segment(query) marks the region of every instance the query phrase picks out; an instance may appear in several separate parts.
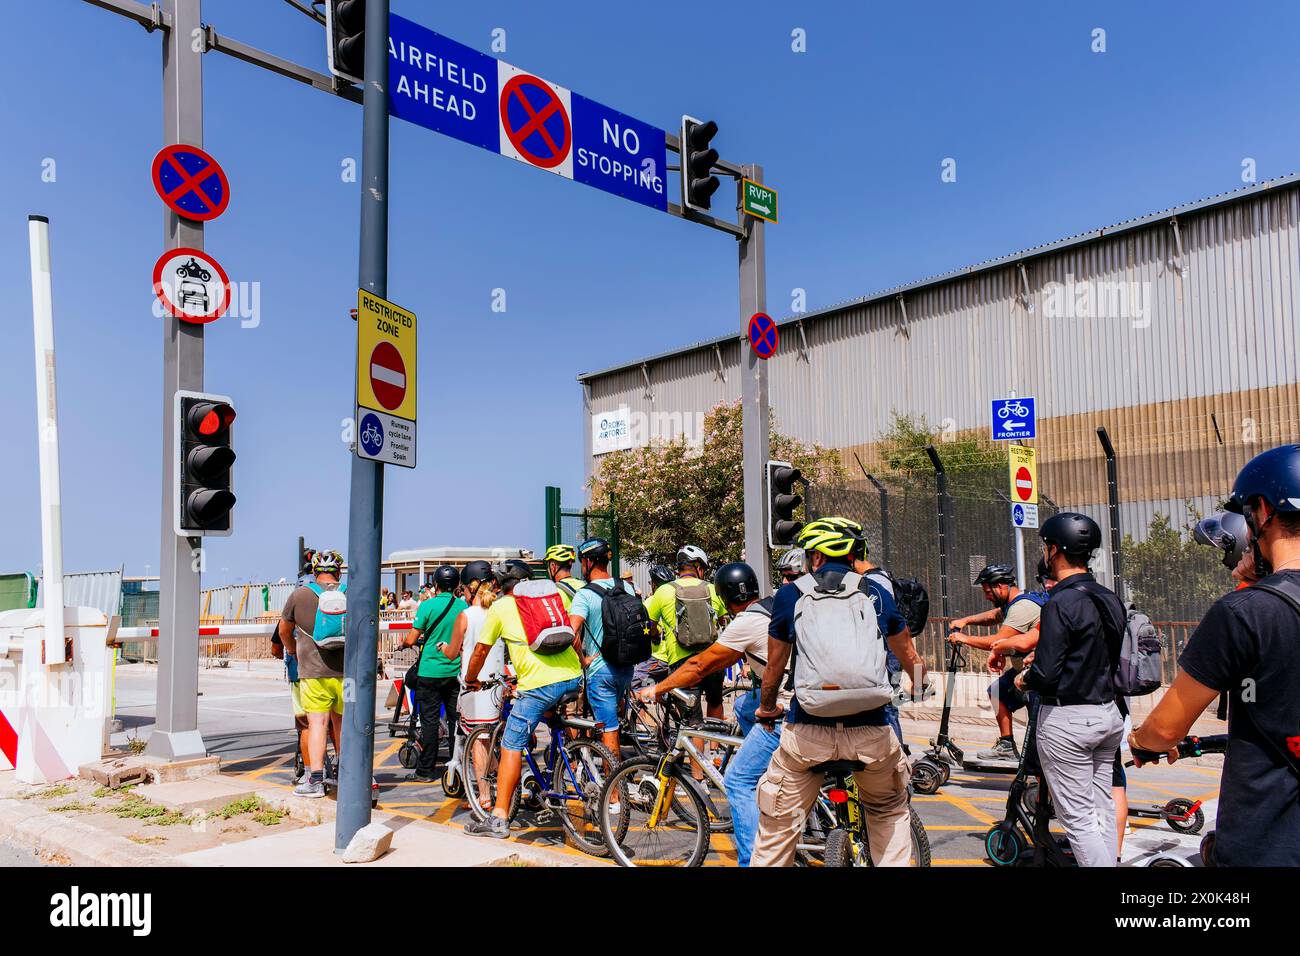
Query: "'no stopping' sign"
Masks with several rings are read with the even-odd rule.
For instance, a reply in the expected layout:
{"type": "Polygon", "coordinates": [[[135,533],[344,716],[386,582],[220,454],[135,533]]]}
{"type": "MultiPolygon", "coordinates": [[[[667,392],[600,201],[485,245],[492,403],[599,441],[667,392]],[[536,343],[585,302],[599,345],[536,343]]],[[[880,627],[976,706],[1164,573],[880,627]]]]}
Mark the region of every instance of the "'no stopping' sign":
{"type": "Polygon", "coordinates": [[[765,313],[759,311],[751,317],[748,327],[748,335],[752,350],[759,358],[768,359],[776,352],[779,342],[779,332],[773,319],[765,313]]]}

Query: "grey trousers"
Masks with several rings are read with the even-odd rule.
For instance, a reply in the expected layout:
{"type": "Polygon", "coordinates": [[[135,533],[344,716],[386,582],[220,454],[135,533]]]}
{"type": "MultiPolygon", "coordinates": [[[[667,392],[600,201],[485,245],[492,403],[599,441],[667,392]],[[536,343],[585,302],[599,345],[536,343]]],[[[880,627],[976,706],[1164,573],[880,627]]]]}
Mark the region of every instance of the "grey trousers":
{"type": "Polygon", "coordinates": [[[1102,705],[1042,706],[1037,725],[1037,750],[1055,809],[1065,831],[1078,865],[1085,867],[1114,867],[1117,854],[1117,832],[1112,787],[1113,761],[1123,735],[1123,719],[1114,702],[1102,705]]]}

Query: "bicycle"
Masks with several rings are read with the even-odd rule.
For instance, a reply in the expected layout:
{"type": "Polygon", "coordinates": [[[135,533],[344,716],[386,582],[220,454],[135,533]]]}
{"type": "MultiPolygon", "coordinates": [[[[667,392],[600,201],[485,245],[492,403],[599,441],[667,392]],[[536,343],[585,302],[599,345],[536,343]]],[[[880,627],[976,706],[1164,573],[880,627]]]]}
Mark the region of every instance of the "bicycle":
{"type": "MultiPolygon", "coordinates": [[[[810,768],[826,775],[826,781],[808,816],[803,839],[796,847],[796,861],[803,866],[820,865],[828,867],[873,867],[866,825],[866,814],[853,773],[863,769],[865,765],[855,760],[831,760],[810,768]]],[[[927,867],[931,866],[931,848],[923,822],[909,800],[908,810],[911,845],[910,867],[927,867]]]]}
{"type": "MultiPolygon", "coordinates": [[[[535,757],[536,737],[524,752],[521,779],[510,799],[506,820],[512,823],[524,807],[538,814],[541,822],[557,814],[568,843],[593,856],[606,856],[608,849],[597,822],[597,801],[602,797],[604,780],[617,765],[617,758],[595,739],[581,736],[568,741],[565,730],[599,734],[604,725],[584,718],[560,716],[563,708],[577,700],[577,691],[563,696],[546,718],[550,737],[540,765],[535,757]]],[[[483,808],[478,797],[485,789],[495,805],[501,745],[512,705],[509,698],[503,699],[499,721],[476,729],[468,736],[463,747],[461,774],[472,816],[482,821],[492,810],[483,808]],[[475,750],[486,745],[486,758],[481,774],[474,759],[475,750]]],[[[498,678],[481,684],[483,690],[511,680],[498,678]]]]}
{"type": "Polygon", "coordinates": [[[743,744],[743,738],[734,735],[729,724],[704,719],[701,723],[680,725],[671,750],[657,758],[638,756],[621,763],[606,780],[598,801],[600,829],[611,857],[623,867],[664,865],[699,867],[707,854],[712,826],[707,796],[689,768],[688,760],[693,760],[720,791],[724,785],[722,773],[693,742],[699,740],[714,742],[733,752],[743,744]]]}

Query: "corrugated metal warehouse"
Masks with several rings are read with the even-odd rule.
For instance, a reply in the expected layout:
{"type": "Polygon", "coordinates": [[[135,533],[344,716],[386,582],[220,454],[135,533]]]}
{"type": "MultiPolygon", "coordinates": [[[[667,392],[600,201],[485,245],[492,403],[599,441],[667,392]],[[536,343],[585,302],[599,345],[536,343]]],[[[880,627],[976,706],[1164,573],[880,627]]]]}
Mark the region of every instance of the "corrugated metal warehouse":
{"type": "MultiPolygon", "coordinates": [[[[1300,366],[1296,355],[1300,306],[1300,176],[1292,175],[1037,247],[780,322],[780,348],[769,364],[771,401],[778,429],[801,440],[839,449],[855,475],[854,452],[871,468],[878,465],[877,442],[897,412],[920,417],[948,433],[987,432],[990,400],[1010,393],[1038,398],[1040,484],[1053,501],[1105,518],[1106,489],[1096,426],[1106,425],[1117,449],[1123,531],[1140,536],[1152,514],[1162,510],[1180,526],[1187,499],[1203,511],[1214,510],[1244,460],[1275,443],[1300,439],[1300,366]]],[[[741,349],[748,343],[733,334],[581,376],[587,478],[594,469],[593,423],[625,409],[659,435],[689,432],[701,412],[739,398],[741,349]]]]}

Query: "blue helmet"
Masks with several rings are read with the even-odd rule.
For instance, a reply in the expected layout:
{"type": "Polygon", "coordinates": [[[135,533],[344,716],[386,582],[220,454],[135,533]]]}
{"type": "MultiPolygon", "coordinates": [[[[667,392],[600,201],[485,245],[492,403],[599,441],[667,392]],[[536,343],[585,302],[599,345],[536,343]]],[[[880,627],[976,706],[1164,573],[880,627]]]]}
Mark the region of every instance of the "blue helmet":
{"type": "Polygon", "coordinates": [[[1251,508],[1257,500],[1267,501],[1277,512],[1293,514],[1300,512],[1300,444],[1281,445],[1261,453],[1250,460],[1239,473],[1225,507],[1229,511],[1243,515],[1252,533],[1251,542],[1256,575],[1262,578],[1272,572],[1271,566],[1262,553],[1259,538],[1264,526],[1257,526],[1251,508]]]}

